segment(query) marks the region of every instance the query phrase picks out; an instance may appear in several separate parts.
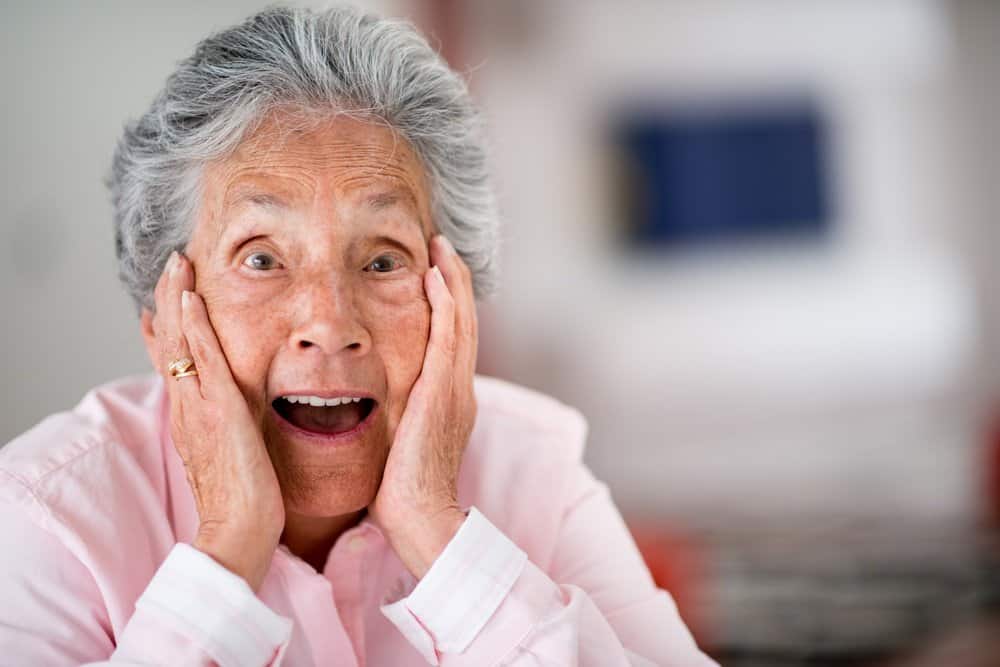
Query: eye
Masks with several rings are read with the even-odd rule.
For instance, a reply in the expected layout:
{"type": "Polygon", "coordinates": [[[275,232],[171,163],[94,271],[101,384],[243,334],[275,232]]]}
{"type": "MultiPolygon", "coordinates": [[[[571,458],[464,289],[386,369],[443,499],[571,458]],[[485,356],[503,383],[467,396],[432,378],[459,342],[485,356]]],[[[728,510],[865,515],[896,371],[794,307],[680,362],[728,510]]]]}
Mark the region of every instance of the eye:
{"type": "Polygon", "coordinates": [[[384,254],[379,256],[369,263],[365,269],[366,271],[370,271],[378,273],[387,273],[396,270],[399,266],[399,262],[393,255],[384,254]]]}
{"type": "Polygon", "coordinates": [[[263,252],[255,252],[247,256],[243,263],[250,268],[257,270],[264,271],[272,270],[278,266],[277,260],[270,254],[263,252]]]}

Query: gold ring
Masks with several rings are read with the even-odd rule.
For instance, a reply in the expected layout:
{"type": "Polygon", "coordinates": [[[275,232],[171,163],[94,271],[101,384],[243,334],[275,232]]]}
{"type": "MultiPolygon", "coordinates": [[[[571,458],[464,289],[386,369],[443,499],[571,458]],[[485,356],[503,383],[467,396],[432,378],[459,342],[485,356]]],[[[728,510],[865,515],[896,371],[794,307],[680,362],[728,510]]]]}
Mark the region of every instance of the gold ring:
{"type": "Polygon", "coordinates": [[[178,379],[189,376],[197,375],[198,373],[195,367],[192,359],[188,357],[185,357],[172,361],[169,365],[167,370],[173,378],[178,379]]]}

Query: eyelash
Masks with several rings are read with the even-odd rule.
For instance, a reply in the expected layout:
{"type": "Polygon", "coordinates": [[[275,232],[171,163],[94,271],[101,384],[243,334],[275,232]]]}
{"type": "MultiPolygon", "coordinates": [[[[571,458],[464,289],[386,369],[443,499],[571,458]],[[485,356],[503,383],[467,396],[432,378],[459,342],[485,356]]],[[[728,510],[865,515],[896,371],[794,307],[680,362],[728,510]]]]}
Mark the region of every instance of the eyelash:
{"type": "Polygon", "coordinates": [[[398,269],[402,265],[402,261],[396,255],[389,253],[382,253],[366,265],[365,271],[377,273],[391,273],[398,269]],[[393,264],[393,268],[387,271],[375,271],[371,269],[372,265],[376,262],[383,259],[387,259],[391,260],[393,264]]]}
{"type": "MultiPolygon", "coordinates": [[[[276,258],[270,253],[261,251],[254,251],[246,256],[242,263],[249,268],[258,271],[268,271],[280,268],[280,264],[276,258]],[[256,256],[264,256],[270,258],[274,265],[265,269],[254,267],[250,265],[250,259],[256,256]]],[[[383,253],[375,258],[365,266],[364,271],[378,273],[391,273],[400,268],[403,263],[399,257],[390,253],[383,253]],[[372,267],[377,261],[389,259],[393,265],[391,269],[384,271],[373,270],[372,267]]]]}

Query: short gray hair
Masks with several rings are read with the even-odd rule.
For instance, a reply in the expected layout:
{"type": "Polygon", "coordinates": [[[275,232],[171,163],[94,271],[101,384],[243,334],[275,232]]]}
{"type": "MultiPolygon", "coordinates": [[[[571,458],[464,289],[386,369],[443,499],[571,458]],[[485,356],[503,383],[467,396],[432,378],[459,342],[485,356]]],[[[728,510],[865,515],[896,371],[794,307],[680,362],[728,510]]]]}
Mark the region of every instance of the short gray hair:
{"type": "Polygon", "coordinates": [[[317,12],[299,8],[272,7],[201,41],[192,55],[180,63],[143,117],[127,125],[115,151],[108,186],[111,192],[120,278],[139,308],[153,309],[153,290],[171,251],[184,249],[190,235],[198,205],[202,167],[209,161],[228,155],[275,109],[288,107],[315,113],[353,113],[388,124],[409,142],[427,173],[435,227],[450,240],[471,270],[476,296],[484,296],[494,289],[499,222],[488,166],[482,118],[472,102],[465,84],[408,23],[363,14],[352,8],[338,8],[317,12]]]}

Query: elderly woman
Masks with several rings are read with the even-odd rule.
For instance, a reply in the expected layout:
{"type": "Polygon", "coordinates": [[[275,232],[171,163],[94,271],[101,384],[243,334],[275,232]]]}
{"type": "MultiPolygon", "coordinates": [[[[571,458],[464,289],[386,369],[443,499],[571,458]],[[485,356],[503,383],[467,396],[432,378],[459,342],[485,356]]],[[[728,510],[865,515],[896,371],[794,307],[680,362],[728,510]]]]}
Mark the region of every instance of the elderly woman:
{"type": "Polygon", "coordinates": [[[95,389],[71,412],[54,415],[4,448],[0,457],[1,572],[0,655],[7,665],[62,665],[89,662],[178,665],[708,665],[679,618],[669,595],[655,587],[607,492],[580,462],[586,425],[576,411],[528,390],[474,375],[477,335],[474,295],[487,293],[494,281],[497,216],[486,172],[479,118],[461,81],[409,27],[349,12],[270,9],[205,40],[175,71],[147,113],[126,129],[115,154],[111,179],[121,277],[139,307],[142,334],[157,374],[120,380],[95,389]]]}

